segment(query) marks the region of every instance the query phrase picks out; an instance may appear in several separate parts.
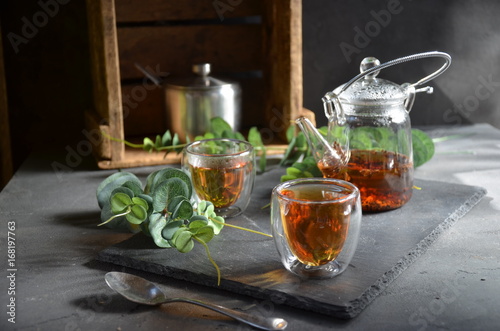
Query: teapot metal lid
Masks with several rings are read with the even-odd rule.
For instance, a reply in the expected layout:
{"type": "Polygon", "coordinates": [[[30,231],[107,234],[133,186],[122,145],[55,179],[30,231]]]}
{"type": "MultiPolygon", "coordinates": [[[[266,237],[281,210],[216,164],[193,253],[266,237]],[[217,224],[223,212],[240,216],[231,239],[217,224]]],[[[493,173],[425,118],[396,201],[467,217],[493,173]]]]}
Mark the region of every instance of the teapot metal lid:
{"type": "Polygon", "coordinates": [[[194,74],[186,77],[181,77],[168,81],[167,86],[171,88],[183,90],[189,90],[193,89],[200,90],[200,89],[204,90],[219,89],[225,86],[234,87],[238,86],[237,82],[230,81],[226,81],[210,76],[209,75],[211,71],[211,67],[210,63],[204,63],[200,64],[196,64],[192,66],[192,70],[194,74]]]}
{"type": "MultiPolygon", "coordinates": [[[[378,70],[374,72],[366,75],[361,79],[353,83],[339,96],[342,103],[357,105],[385,105],[402,103],[407,97],[406,89],[399,85],[390,81],[376,77],[380,71],[378,70]]],[[[363,73],[369,69],[374,67],[380,65],[380,61],[373,57],[366,57],[361,63],[360,68],[360,72],[363,73]]],[[[344,84],[333,91],[338,92],[346,85],[344,84]]]]}
{"type": "Polygon", "coordinates": [[[426,87],[419,89],[415,88],[435,78],[445,71],[451,65],[451,57],[446,53],[435,51],[430,52],[420,53],[403,57],[381,64],[376,58],[370,57],[364,59],[360,66],[361,73],[356,76],[346,83],[340,86],[331,92],[327,92],[323,98],[323,102],[325,107],[325,113],[329,119],[335,115],[334,107],[339,113],[338,118],[343,117],[342,104],[361,105],[385,105],[396,104],[404,102],[408,112],[413,104],[415,93],[420,92],[432,93],[432,87],[426,87]],[[445,59],[445,64],[433,73],[412,84],[406,83],[401,85],[376,77],[382,69],[409,61],[430,57],[439,57],[445,59]]]}

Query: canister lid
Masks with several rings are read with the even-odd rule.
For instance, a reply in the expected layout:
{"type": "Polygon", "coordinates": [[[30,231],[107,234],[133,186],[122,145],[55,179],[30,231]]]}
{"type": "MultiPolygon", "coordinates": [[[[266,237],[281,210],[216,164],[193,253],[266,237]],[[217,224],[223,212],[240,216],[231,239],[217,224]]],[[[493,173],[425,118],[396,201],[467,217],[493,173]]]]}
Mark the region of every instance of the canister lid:
{"type": "Polygon", "coordinates": [[[237,85],[237,83],[228,80],[224,80],[210,76],[209,75],[211,71],[211,65],[208,63],[203,63],[199,64],[193,64],[192,69],[193,74],[185,77],[179,77],[168,80],[166,85],[172,88],[187,90],[192,89],[217,89],[226,86],[237,85]]]}

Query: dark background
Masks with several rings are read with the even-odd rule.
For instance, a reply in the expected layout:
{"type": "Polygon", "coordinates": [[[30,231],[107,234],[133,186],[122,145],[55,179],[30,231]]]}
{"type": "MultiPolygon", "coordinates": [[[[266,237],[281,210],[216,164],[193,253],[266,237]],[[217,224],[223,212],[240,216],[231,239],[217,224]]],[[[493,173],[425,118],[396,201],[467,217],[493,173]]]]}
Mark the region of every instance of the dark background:
{"type": "MultiPolygon", "coordinates": [[[[402,56],[425,51],[438,50],[449,53],[453,59],[452,68],[428,84],[434,87],[434,95],[419,94],[411,114],[413,126],[440,124],[456,125],[471,123],[486,122],[500,128],[500,29],[498,22],[500,2],[495,0],[470,1],[462,0],[433,0],[369,1],[311,0],[303,2],[303,70],[304,106],[317,114],[318,124],[325,124],[321,99],[324,94],[352,78],[359,72],[359,64],[365,56],[375,56],[383,62],[402,56]],[[344,54],[340,46],[357,48],[349,57],[344,54]],[[370,28],[368,38],[361,40],[358,31],[365,31],[370,28]],[[377,21],[377,16],[384,18],[382,24],[377,21]],[[486,81],[494,82],[484,87],[486,81]]],[[[0,21],[2,31],[14,169],[18,167],[33,148],[54,144],[63,147],[81,138],[81,131],[84,126],[83,111],[91,106],[92,98],[85,0],[73,0],[59,6],[58,11],[44,26],[32,32],[33,36],[15,47],[8,37],[9,32],[20,35],[24,23],[23,18],[30,20],[41,8],[38,1],[3,1],[0,5],[0,21]]],[[[442,61],[422,60],[384,70],[380,76],[398,83],[413,82],[430,73],[441,65],[442,61]]]]}

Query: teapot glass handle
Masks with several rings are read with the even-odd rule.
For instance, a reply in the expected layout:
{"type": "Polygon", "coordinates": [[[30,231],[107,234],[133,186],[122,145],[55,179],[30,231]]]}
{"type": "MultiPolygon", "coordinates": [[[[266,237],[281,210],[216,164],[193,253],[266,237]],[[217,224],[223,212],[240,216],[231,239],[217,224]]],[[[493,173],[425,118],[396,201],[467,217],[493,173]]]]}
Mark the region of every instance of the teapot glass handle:
{"type": "Polygon", "coordinates": [[[373,67],[359,74],[346,83],[342,88],[336,95],[337,97],[343,92],[350,86],[357,81],[365,76],[374,72],[379,71],[388,67],[411,61],[425,58],[434,57],[439,57],[445,59],[445,64],[435,72],[421,79],[415,83],[409,85],[415,87],[416,87],[426,83],[435,78],[444,72],[451,64],[451,56],[447,53],[436,51],[431,51],[407,56],[392,60],[382,64],[373,67]]]}

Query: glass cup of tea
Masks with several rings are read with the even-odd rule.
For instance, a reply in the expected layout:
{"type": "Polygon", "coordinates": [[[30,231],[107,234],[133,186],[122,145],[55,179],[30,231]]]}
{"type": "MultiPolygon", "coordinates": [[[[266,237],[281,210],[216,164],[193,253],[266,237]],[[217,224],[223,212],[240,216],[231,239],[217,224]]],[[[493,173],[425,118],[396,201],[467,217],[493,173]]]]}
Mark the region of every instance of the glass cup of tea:
{"type": "Polygon", "coordinates": [[[182,166],[184,170],[191,178],[193,185],[195,197],[198,201],[205,200],[214,204],[216,214],[225,218],[233,217],[242,213],[249,204],[255,178],[255,157],[254,150],[251,144],[245,141],[235,139],[218,138],[196,141],[189,144],[183,149],[182,166]]]}
{"type": "Polygon", "coordinates": [[[283,265],[289,271],[303,278],[331,278],[344,272],[351,260],[357,247],[361,223],[362,212],[359,189],[351,183],[342,180],[325,178],[302,178],[281,183],[273,189],[271,205],[271,223],[274,240],[283,265]]]}

